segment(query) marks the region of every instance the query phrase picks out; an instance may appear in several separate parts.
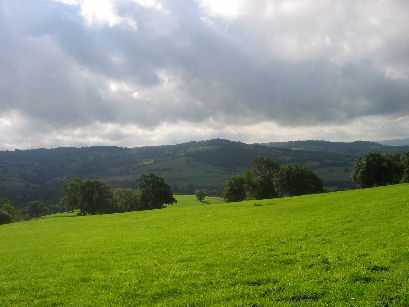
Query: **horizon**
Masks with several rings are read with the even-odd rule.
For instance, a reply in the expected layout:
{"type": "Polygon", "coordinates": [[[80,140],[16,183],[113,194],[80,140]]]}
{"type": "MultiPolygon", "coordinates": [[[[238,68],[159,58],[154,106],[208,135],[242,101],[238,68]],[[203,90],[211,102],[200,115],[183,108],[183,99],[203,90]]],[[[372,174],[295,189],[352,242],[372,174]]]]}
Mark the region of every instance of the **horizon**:
{"type": "Polygon", "coordinates": [[[359,142],[367,142],[374,143],[385,146],[409,146],[409,138],[405,138],[373,141],[367,140],[340,141],[334,141],[317,139],[313,139],[280,141],[258,142],[244,142],[242,141],[223,138],[213,138],[211,139],[192,140],[179,143],[171,144],[147,145],[130,146],[112,145],[96,145],[66,146],[48,147],[26,148],[0,149],[0,152],[26,151],[35,150],[51,150],[61,148],[72,148],[79,149],[83,148],[102,147],[113,147],[127,149],[150,147],[174,146],[196,142],[205,142],[217,140],[221,140],[233,142],[237,142],[249,145],[258,144],[280,143],[303,142],[317,142],[338,143],[342,143],[349,144],[359,142]],[[407,144],[392,145],[384,144],[382,142],[393,142],[395,143],[400,141],[407,141],[407,144]]]}

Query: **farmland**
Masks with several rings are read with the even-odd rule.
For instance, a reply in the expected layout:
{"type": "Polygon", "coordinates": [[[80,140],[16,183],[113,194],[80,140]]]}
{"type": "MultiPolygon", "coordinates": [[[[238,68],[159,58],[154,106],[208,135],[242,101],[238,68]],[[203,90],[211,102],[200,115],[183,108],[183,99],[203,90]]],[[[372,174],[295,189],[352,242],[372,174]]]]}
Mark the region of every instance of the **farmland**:
{"type": "Polygon", "coordinates": [[[409,184],[391,186],[278,199],[250,201],[238,203],[199,203],[192,197],[179,196],[179,203],[166,209],[105,215],[79,216],[60,214],[34,220],[0,226],[0,305],[77,305],[209,305],[213,304],[242,306],[259,305],[310,305],[323,304],[348,306],[365,305],[369,306],[409,305],[409,248],[406,241],[409,236],[409,184]]]}

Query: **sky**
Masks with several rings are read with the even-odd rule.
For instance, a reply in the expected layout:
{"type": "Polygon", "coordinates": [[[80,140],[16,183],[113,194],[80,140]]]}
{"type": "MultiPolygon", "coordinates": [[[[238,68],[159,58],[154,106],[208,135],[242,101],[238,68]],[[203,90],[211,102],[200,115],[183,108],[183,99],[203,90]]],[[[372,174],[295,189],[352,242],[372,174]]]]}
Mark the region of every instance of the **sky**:
{"type": "Polygon", "coordinates": [[[409,0],[399,0],[184,0],[0,0],[0,150],[69,146],[111,145],[132,147],[136,146],[173,144],[196,140],[223,138],[251,143],[262,142],[315,139],[336,141],[379,140],[409,137],[409,0]]]}

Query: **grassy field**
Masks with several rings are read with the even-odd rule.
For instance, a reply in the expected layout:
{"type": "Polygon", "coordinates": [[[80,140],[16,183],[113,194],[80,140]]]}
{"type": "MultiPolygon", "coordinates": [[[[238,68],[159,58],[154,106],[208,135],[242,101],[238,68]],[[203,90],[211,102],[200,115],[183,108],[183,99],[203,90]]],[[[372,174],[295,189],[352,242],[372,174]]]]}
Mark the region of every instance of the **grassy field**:
{"type": "Polygon", "coordinates": [[[51,217],[0,226],[0,306],[23,305],[46,306],[69,305],[76,306],[131,305],[184,306],[204,305],[253,306],[329,305],[334,306],[409,306],[409,184],[385,187],[279,199],[223,204],[206,204],[194,203],[194,199],[185,198],[191,205],[180,201],[177,206],[159,210],[83,217],[51,217]]]}
{"type": "Polygon", "coordinates": [[[174,195],[175,199],[178,200],[176,204],[172,205],[172,208],[182,207],[191,206],[197,206],[209,204],[219,204],[224,202],[225,201],[221,198],[217,197],[212,197],[206,196],[203,202],[202,203],[198,201],[195,195],[174,195]]]}

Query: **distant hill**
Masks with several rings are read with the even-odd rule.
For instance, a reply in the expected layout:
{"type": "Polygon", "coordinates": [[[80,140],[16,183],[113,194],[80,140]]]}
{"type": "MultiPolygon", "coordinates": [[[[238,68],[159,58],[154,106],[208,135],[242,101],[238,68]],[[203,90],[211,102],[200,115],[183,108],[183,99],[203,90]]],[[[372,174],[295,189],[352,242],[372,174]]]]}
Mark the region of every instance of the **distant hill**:
{"type": "Polygon", "coordinates": [[[261,144],[248,144],[219,139],[205,141],[191,142],[176,145],[127,148],[103,146],[76,148],[67,147],[63,148],[7,151],[0,152],[0,196],[6,197],[12,200],[16,207],[24,207],[29,200],[40,199],[51,205],[56,204],[62,195],[61,184],[76,177],[101,179],[115,187],[135,187],[135,179],[145,172],[152,172],[161,176],[171,185],[174,192],[193,193],[195,188],[212,189],[214,194],[221,193],[224,181],[233,174],[239,174],[249,167],[249,161],[256,156],[264,156],[271,157],[282,165],[291,164],[299,164],[310,168],[324,178],[324,186],[330,190],[350,189],[357,186],[349,179],[353,163],[358,156],[372,150],[402,152],[409,151],[409,147],[391,147],[369,142],[337,143],[322,141],[307,141],[261,144]]]}
{"type": "Polygon", "coordinates": [[[401,139],[396,139],[390,140],[378,141],[376,142],[383,145],[392,146],[408,146],[409,144],[409,138],[405,138],[401,139]]]}
{"type": "Polygon", "coordinates": [[[409,151],[409,146],[393,147],[382,144],[375,142],[364,141],[346,142],[335,142],[311,140],[305,141],[274,142],[272,142],[263,144],[270,147],[279,148],[283,148],[295,150],[316,151],[327,153],[333,153],[355,157],[357,157],[371,151],[389,152],[398,152],[403,153],[409,151]]]}

